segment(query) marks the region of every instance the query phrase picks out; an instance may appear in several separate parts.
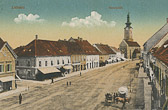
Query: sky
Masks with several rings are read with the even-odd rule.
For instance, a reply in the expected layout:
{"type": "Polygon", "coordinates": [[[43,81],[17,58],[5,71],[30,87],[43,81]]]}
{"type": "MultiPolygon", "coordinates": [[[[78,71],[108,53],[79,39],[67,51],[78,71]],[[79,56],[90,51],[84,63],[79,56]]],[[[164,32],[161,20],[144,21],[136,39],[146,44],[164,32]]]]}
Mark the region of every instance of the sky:
{"type": "Polygon", "coordinates": [[[168,18],[168,10],[167,3],[168,5],[168,0],[0,0],[0,36],[3,40],[8,42],[12,48],[25,45],[35,39],[35,35],[38,35],[38,39],[51,40],[68,39],[71,37],[75,38],[80,37],[88,41],[92,44],[97,43],[102,43],[117,47],[118,48],[120,43],[124,37],[124,29],[128,12],[130,13],[130,20],[132,24],[133,30],[133,37],[134,41],[136,41],[142,46],[147,39],[148,39],[166,23],[166,18],[168,18]]]}

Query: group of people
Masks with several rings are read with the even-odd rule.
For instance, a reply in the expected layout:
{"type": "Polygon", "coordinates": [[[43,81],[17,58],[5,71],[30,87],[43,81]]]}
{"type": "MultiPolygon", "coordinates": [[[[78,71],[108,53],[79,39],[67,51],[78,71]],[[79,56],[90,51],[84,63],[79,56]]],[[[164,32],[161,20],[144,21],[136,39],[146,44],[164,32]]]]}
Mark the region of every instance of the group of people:
{"type": "Polygon", "coordinates": [[[67,80],[67,86],[70,85],[71,85],[71,80],[69,83],[67,80]]]}

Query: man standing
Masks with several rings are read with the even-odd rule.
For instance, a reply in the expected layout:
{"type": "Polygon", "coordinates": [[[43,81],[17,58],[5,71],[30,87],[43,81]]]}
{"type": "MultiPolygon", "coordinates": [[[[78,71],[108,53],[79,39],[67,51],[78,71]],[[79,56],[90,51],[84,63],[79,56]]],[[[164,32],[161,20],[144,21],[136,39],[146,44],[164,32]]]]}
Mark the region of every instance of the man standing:
{"type": "Polygon", "coordinates": [[[122,109],[126,108],[125,107],[126,99],[126,94],[124,94],[124,97],[122,109]]]}
{"type": "Polygon", "coordinates": [[[51,79],[51,83],[54,83],[54,81],[52,77],[51,79]]]}
{"type": "Polygon", "coordinates": [[[19,104],[23,103],[22,102],[22,94],[20,92],[19,99],[19,104]]]}

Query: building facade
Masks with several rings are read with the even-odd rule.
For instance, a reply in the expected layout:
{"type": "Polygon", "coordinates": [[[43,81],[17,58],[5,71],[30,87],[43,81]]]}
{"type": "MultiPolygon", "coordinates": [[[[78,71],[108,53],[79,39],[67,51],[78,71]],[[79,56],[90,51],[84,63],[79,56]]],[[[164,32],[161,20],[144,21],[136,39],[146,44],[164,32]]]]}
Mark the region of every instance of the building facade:
{"type": "Polygon", "coordinates": [[[83,39],[79,37],[76,39],[75,39],[71,37],[69,40],[69,42],[73,42],[77,43],[77,44],[81,49],[83,52],[85,56],[84,55],[82,59],[83,59],[81,63],[81,64],[85,65],[82,67],[85,69],[89,69],[99,67],[99,53],[96,49],[96,48],[91,45],[87,40],[83,40],[83,39]]]}
{"type": "Polygon", "coordinates": [[[0,92],[4,91],[8,91],[9,90],[14,89],[16,88],[15,73],[15,61],[17,57],[15,53],[14,54],[13,50],[7,42],[4,42],[0,37],[0,92]]]}
{"type": "Polygon", "coordinates": [[[150,78],[151,77],[153,83],[152,88],[152,97],[153,97],[152,101],[154,106],[153,105],[153,109],[161,109],[165,110],[168,109],[168,77],[168,56],[168,19],[166,23],[161,29],[160,29],[151,37],[145,42],[143,46],[144,47],[143,54],[142,52],[143,56],[144,69],[150,78]]]}
{"type": "Polygon", "coordinates": [[[16,67],[17,75],[21,77],[21,78],[28,79],[41,80],[48,79],[61,76],[65,74],[65,72],[69,72],[67,73],[71,72],[71,58],[68,52],[66,47],[62,44],[56,41],[54,41],[40,40],[36,38],[36,39],[29,43],[28,45],[16,48],[15,51],[18,56],[18,58],[16,62],[16,67]],[[66,70],[67,68],[67,71],[66,70]]]}

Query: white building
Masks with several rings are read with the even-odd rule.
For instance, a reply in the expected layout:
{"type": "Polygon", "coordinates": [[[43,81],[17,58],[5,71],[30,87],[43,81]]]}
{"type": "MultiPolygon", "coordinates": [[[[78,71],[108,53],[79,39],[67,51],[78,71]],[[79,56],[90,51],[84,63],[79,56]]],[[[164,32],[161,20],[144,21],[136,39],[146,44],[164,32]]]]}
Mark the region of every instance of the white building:
{"type": "Polygon", "coordinates": [[[60,43],[56,41],[51,41],[35,39],[31,42],[28,45],[16,48],[15,51],[18,56],[18,58],[16,62],[16,66],[17,76],[18,74],[21,78],[28,79],[35,79],[40,80],[49,79],[49,78],[61,76],[62,73],[61,68],[63,67],[68,69],[68,72],[70,72],[71,68],[71,59],[69,54],[65,50],[66,47],[64,46],[60,43]]]}

